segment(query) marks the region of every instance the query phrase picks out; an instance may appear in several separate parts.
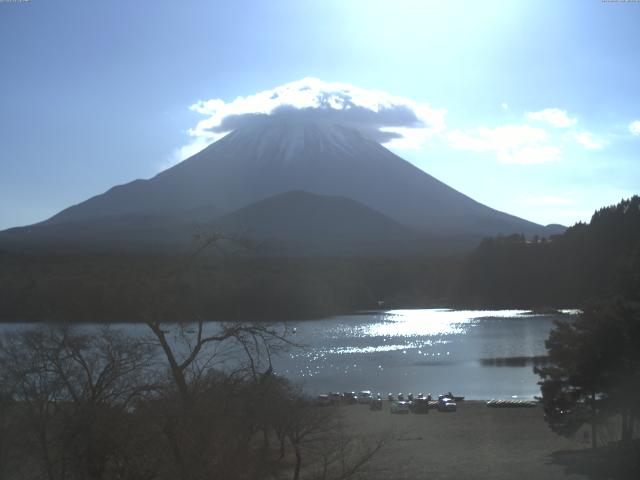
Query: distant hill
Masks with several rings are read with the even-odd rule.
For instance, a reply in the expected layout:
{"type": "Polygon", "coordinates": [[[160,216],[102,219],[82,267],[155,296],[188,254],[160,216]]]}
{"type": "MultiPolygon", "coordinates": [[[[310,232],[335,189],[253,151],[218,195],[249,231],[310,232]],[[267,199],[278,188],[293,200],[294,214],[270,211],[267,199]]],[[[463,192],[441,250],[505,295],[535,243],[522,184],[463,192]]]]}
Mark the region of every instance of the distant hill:
{"type": "Polygon", "coordinates": [[[238,210],[214,221],[215,230],[226,232],[240,232],[245,236],[257,240],[260,244],[260,250],[265,253],[276,254],[360,255],[380,253],[416,252],[425,248],[426,236],[400,224],[380,213],[353,200],[342,197],[322,196],[300,191],[294,191],[274,196],[238,210]]]}

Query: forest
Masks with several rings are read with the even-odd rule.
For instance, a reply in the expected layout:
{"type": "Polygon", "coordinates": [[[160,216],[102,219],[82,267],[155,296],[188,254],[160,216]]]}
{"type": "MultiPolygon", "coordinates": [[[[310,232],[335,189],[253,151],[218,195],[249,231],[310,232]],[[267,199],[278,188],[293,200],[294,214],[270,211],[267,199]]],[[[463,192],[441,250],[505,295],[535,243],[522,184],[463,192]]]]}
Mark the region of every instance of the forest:
{"type": "MultiPolygon", "coordinates": [[[[556,322],[545,343],[549,363],[533,367],[540,379],[541,398],[546,420],[551,430],[560,435],[572,438],[584,424],[590,426],[591,451],[578,453],[576,458],[582,472],[594,478],[638,478],[640,470],[640,407],[640,200],[637,196],[611,207],[602,209],[595,213],[589,225],[577,225],[552,242],[528,244],[515,238],[497,247],[488,243],[476,252],[476,263],[489,253],[504,263],[509,256],[515,268],[526,266],[539,273],[541,267],[550,268],[556,262],[555,274],[560,278],[551,279],[545,287],[538,286],[535,291],[538,301],[552,298],[552,288],[563,288],[563,282],[572,282],[566,292],[571,292],[573,302],[582,309],[577,317],[556,322]],[[618,432],[611,441],[611,432],[618,432]]],[[[490,279],[494,283],[482,294],[509,302],[518,295],[529,298],[520,284],[500,297],[496,287],[514,270],[501,264],[502,270],[490,279]]]]}
{"type": "Polygon", "coordinates": [[[117,251],[68,253],[44,251],[0,252],[0,321],[132,322],[155,308],[157,318],[173,321],[198,315],[209,319],[234,320],[285,320],[311,318],[379,308],[452,307],[479,308],[531,308],[535,309],[578,308],[590,300],[618,295],[637,299],[640,291],[640,197],[636,196],[595,212],[589,224],[579,223],[550,238],[527,238],[521,234],[486,238],[468,255],[399,254],[392,257],[264,257],[223,249],[201,249],[200,253],[146,254],[117,251]]]}
{"type": "Polygon", "coordinates": [[[265,320],[286,320],[312,318],[369,309],[432,305],[441,306],[445,304],[448,286],[459,262],[456,258],[405,257],[387,258],[267,258],[218,254],[204,251],[195,258],[190,255],[137,255],[109,252],[101,254],[0,253],[0,321],[130,322],[141,321],[141,315],[153,310],[159,318],[173,321],[198,315],[211,319],[232,320],[248,319],[265,320]]]}
{"type": "Polygon", "coordinates": [[[484,239],[478,247],[469,255],[452,285],[449,298],[452,304],[477,308],[504,308],[509,307],[542,308],[582,307],[587,301],[617,296],[638,300],[640,293],[640,197],[634,196],[615,205],[603,208],[595,212],[588,224],[579,223],[567,229],[565,233],[547,238],[526,238],[522,235],[503,236],[484,239]]]}

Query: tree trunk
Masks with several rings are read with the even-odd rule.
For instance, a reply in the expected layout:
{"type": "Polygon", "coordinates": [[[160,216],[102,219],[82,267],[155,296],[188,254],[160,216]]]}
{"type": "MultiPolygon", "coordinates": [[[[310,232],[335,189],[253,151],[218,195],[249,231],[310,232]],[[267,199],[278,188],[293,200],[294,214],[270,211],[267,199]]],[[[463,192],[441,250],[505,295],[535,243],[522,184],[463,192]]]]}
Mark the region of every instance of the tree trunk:
{"type": "Polygon", "coordinates": [[[279,460],[283,459],[285,456],[285,444],[286,438],[284,434],[277,433],[279,434],[277,434],[279,441],[279,451],[280,455],[279,456],[279,460]]]}
{"type": "Polygon", "coordinates": [[[169,364],[171,373],[183,401],[183,406],[188,407],[190,402],[190,398],[186,379],[183,370],[177,361],[173,351],[166,338],[165,334],[159,325],[149,321],[146,323],[150,328],[157,338],[169,364]]]}
{"type": "Polygon", "coordinates": [[[595,396],[595,392],[592,392],[591,397],[592,418],[591,423],[591,436],[592,448],[595,449],[597,448],[597,440],[596,419],[596,415],[595,396]]]}
{"type": "Polygon", "coordinates": [[[55,476],[51,458],[49,451],[48,445],[47,432],[46,427],[40,427],[38,434],[40,442],[40,446],[42,450],[42,456],[47,474],[48,480],[55,480],[55,476]]]}
{"type": "Polygon", "coordinates": [[[621,417],[622,421],[621,440],[622,444],[628,444],[631,442],[633,434],[633,417],[631,413],[628,409],[623,409],[621,417]]]}
{"type": "Polygon", "coordinates": [[[302,460],[301,453],[298,445],[294,445],[295,451],[295,456],[296,460],[295,465],[293,480],[299,480],[302,460]]]}
{"type": "Polygon", "coordinates": [[[180,473],[182,480],[190,480],[191,476],[187,468],[187,466],[183,456],[181,450],[177,436],[177,431],[176,420],[172,418],[167,418],[163,427],[163,432],[168,442],[170,450],[178,470],[180,473]]]}

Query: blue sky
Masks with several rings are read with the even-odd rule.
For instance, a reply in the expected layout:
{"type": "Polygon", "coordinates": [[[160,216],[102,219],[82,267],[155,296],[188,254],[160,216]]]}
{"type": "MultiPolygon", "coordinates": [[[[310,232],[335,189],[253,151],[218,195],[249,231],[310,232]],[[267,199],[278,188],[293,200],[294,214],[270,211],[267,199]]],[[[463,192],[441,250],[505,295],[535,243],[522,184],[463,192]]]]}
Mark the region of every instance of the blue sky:
{"type": "Polygon", "coordinates": [[[211,109],[189,107],[216,98],[230,109],[237,97],[246,97],[312,76],[325,84],[351,84],[370,96],[374,91],[427,112],[440,112],[442,123],[412,144],[390,144],[396,153],[453,187],[490,206],[541,223],[571,223],[588,219],[595,209],[640,192],[640,122],[640,85],[640,3],[587,0],[565,1],[327,1],[281,0],[263,1],[79,1],[35,0],[0,4],[0,228],[33,223],[120,183],[152,176],[180,158],[179,154],[199,140],[197,124],[212,117],[211,109]]]}

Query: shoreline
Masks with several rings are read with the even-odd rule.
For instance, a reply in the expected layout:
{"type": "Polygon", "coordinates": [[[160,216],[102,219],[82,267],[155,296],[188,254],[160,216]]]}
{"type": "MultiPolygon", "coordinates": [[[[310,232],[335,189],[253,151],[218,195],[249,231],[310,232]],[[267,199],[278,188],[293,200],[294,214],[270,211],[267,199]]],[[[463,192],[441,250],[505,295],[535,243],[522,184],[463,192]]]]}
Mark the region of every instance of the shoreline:
{"type": "MultiPolygon", "coordinates": [[[[250,322],[270,324],[277,323],[283,323],[287,324],[309,322],[342,316],[356,316],[374,314],[385,314],[400,310],[437,310],[460,311],[518,311],[525,315],[538,316],[556,315],[569,317],[580,312],[578,308],[557,307],[541,308],[526,306],[500,305],[486,306],[472,306],[457,304],[450,304],[435,303],[420,305],[391,305],[387,308],[357,309],[353,310],[345,309],[328,310],[324,312],[317,312],[306,315],[294,315],[283,312],[278,320],[270,317],[274,314],[263,317],[249,314],[217,318],[206,319],[205,322],[250,322]]],[[[15,324],[34,325],[44,324],[49,325],[89,325],[93,324],[108,325],[126,325],[145,324],[143,318],[117,319],[107,317],[99,320],[87,320],[75,318],[68,320],[61,320],[57,317],[47,317],[40,318],[26,317],[22,319],[0,317],[0,325],[11,325],[15,324]]],[[[196,322],[196,320],[181,321],[177,320],[163,320],[162,323],[172,324],[196,322]]]]}

